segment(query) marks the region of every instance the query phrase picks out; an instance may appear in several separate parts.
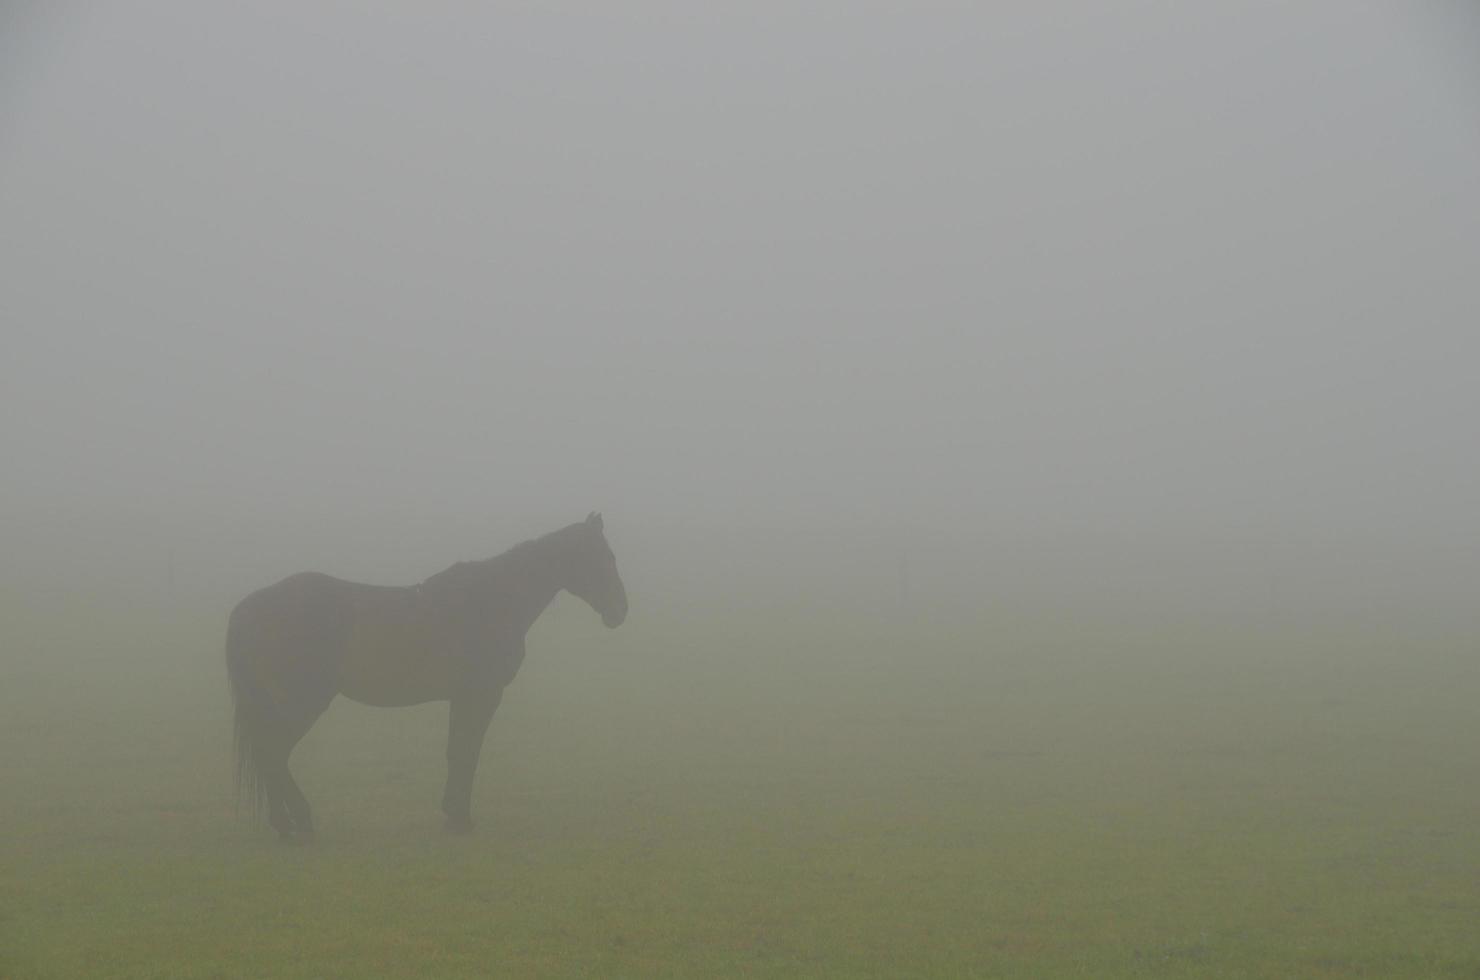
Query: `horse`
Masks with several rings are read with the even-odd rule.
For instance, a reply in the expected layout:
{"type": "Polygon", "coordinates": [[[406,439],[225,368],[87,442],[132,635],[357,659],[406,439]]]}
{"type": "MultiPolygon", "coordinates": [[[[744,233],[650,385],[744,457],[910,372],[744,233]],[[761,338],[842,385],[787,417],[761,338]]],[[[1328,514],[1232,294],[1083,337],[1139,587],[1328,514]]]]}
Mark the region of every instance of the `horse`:
{"type": "Polygon", "coordinates": [[[233,704],[238,800],[245,792],[285,843],[308,842],[314,834],[310,805],[287,767],[292,750],[338,694],[371,706],[405,706],[434,701],[449,701],[446,784],[441,806],[447,830],[460,834],[472,830],[471,787],[485,734],[504,692],[524,660],[526,633],[562,589],[585,601],[610,629],[621,625],[628,613],[627,595],[598,512],[586,519],[521,544],[491,559],[457,563],[416,585],[396,587],[356,583],[313,572],[298,573],[245,597],[231,612],[226,637],[226,664],[233,704]]]}

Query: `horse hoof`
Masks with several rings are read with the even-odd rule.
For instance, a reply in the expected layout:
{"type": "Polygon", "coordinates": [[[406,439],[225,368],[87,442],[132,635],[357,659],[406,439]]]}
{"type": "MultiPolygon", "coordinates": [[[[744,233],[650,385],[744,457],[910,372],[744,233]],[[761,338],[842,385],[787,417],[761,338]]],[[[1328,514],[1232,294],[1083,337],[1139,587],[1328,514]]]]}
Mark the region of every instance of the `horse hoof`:
{"type": "Polygon", "coordinates": [[[445,831],[452,834],[463,835],[470,833],[473,829],[473,824],[470,818],[456,818],[448,817],[444,823],[444,827],[445,831]]]}

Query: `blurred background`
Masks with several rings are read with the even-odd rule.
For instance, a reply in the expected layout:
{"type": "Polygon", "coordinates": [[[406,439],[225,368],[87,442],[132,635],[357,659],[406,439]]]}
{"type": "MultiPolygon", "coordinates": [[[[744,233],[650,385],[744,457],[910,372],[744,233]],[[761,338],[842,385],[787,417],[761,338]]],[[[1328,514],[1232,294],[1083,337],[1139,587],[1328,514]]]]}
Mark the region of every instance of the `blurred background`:
{"type": "Polygon", "coordinates": [[[1473,618],[1480,553],[1477,356],[1480,352],[1480,114],[1475,111],[1480,16],[1463,3],[959,4],[622,5],[326,3],[149,3],[121,5],[7,3],[0,17],[0,578],[9,589],[85,588],[226,600],[304,567],[377,582],[409,582],[601,510],[637,603],[808,596],[868,604],[929,596],[950,601],[1106,605],[1157,613],[1473,618]]]}
{"type": "Polygon", "coordinates": [[[357,977],[1480,976],[1480,601],[1480,385],[1480,8],[1470,1],[651,4],[138,1],[104,4],[0,0],[0,948],[0,977],[357,977]],[[568,597],[538,623],[482,753],[471,838],[440,832],[446,704],[387,711],[338,699],[292,758],[321,832],[314,848],[283,849],[233,808],[223,643],[227,612],[246,593],[306,568],[373,583],[405,584],[580,519],[600,509],[633,605],[616,632],[568,597]]]}

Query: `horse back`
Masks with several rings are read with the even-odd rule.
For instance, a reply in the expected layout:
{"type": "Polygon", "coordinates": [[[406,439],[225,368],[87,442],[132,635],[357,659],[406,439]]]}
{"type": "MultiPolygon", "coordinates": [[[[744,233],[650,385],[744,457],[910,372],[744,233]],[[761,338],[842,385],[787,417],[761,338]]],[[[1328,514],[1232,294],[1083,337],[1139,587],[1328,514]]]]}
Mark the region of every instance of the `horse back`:
{"type": "Polygon", "coordinates": [[[338,693],[364,703],[381,706],[407,705],[450,697],[459,624],[417,587],[370,586],[312,572],[297,574],[249,595],[234,610],[228,632],[228,654],[245,658],[258,683],[280,703],[338,693]]]}

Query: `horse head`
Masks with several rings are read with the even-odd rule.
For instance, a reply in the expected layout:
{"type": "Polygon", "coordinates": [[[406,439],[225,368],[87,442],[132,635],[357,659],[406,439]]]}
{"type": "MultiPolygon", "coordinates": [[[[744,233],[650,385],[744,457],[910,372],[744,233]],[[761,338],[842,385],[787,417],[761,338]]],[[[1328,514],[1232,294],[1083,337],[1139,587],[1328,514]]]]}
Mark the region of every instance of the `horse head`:
{"type": "Polygon", "coordinates": [[[628,606],[625,588],[618,572],[615,556],[605,538],[601,514],[592,512],[585,521],[577,525],[574,546],[568,557],[564,589],[586,602],[602,617],[603,624],[612,629],[620,626],[626,618],[628,606]]]}

